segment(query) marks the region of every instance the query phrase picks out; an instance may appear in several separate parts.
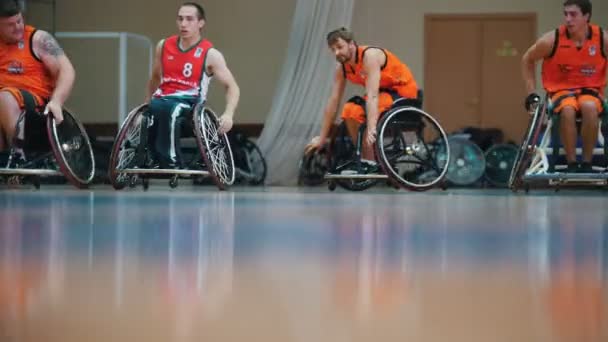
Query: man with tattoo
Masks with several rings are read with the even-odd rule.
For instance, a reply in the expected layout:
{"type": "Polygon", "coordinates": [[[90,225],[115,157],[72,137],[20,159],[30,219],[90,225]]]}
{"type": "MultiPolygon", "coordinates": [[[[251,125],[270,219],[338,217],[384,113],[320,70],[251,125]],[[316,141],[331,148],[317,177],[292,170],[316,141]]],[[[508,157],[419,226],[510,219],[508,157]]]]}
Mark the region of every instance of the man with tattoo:
{"type": "Polygon", "coordinates": [[[22,130],[15,138],[17,121],[22,111],[37,111],[46,114],[51,113],[59,124],[63,120],[62,107],[71,92],[75,77],[75,72],[71,63],[55,39],[48,33],[24,24],[23,11],[24,5],[23,0],[0,0],[0,67],[0,151],[8,149],[16,139],[24,139],[22,130]]]}
{"type": "Polygon", "coordinates": [[[378,170],[374,157],[373,146],[376,139],[376,127],[380,114],[390,108],[394,99],[401,97],[415,100],[419,94],[417,84],[408,66],[402,62],[392,53],[388,50],[376,47],[357,45],[353,33],[345,28],[341,28],[330,32],[327,36],[327,44],[337,60],[333,89],[326,108],[320,136],[314,137],[304,151],[308,153],[320,147],[328,136],[345,89],[346,80],[365,87],[366,97],[355,96],[346,102],[341,115],[353,142],[357,142],[357,135],[360,125],[367,122],[367,128],[362,145],[362,160],[367,174],[378,170]]]}

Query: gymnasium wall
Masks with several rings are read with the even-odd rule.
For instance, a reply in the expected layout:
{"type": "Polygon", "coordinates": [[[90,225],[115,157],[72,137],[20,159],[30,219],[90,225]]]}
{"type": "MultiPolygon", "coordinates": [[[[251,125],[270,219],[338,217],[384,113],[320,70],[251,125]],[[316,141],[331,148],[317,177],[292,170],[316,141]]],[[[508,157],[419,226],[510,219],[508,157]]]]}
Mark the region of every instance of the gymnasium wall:
{"type": "MultiPolygon", "coordinates": [[[[285,55],[295,0],[201,0],[209,16],[205,33],[224,54],[242,90],[240,107],[236,118],[238,123],[263,123],[270,107],[285,55]]],[[[538,34],[552,29],[561,22],[562,2],[557,0],[451,0],[356,0],[352,27],[360,42],[382,46],[392,50],[410,65],[420,83],[424,86],[424,15],[444,13],[538,13],[538,34]]],[[[175,32],[175,12],[181,1],[171,0],[107,0],[99,1],[77,0],[62,0],[57,2],[57,19],[56,26],[58,31],[125,31],[145,35],[156,41],[175,32]]],[[[79,75],[75,91],[69,105],[78,112],[83,121],[90,123],[109,123],[117,121],[117,60],[117,43],[106,42],[61,41],[77,66],[79,75]]],[[[143,98],[146,74],[139,59],[144,59],[141,49],[134,48],[130,54],[133,73],[130,77],[128,103],[133,106],[143,98]]],[[[32,3],[29,7],[28,20],[45,28],[50,26],[49,5],[32,3]]],[[[608,2],[594,1],[594,17],[602,26],[608,24],[608,2]]],[[[211,90],[210,101],[219,111],[224,105],[223,92],[216,86],[211,90]]]]}

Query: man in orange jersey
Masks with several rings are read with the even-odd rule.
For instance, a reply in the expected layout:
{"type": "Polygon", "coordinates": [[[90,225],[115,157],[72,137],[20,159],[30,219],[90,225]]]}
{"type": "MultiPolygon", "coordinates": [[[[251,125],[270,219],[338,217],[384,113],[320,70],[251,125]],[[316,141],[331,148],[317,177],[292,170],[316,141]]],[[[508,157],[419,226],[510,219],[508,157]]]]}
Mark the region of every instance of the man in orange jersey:
{"type": "MultiPolygon", "coordinates": [[[[45,114],[51,113],[59,123],[63,120],[62,107],[71,92],[75,77],[75,72],[71,63],[55,39],[48,32],[37,30],[30,26],[25,25],[22,13],[24,6],[22,0],[0,0],[0,49],[2,53],[0,57],[0,150],[4,150],[12,144],[18,119],[23,110],[32,110],[37,109],[45,114]],[[25,108],[31,106],[35,108],[25,108]]],[[[20,134],[19,139],[25,139],[20,134]]]]}
{"type": "Polygon", "coordinates": [[[320,147],[327,138],[345,89],[346,80],[365,87],[366,98],[353,97],[344,106],[342,116],[353,142],[357,142],[357,133],[361,124],[367,123],[367,127],[362,144],[362,160],[366,170],[377,170],[374,160],[373,145],[376,139],[376,128],[380,113],[390,108],[395,98],[402,97],[412,99],[417,99],[418,87],[410,69],[388,50],[369,46],[359,46],[354,39],[354,34],[345,28],[341,28],[330,32],[327,36],[327,42],[337,61],[333,89],[325,110],[320,136],[314,137],[304,151],[308,153],[320,147]]]}
{"type": "Polygon", "coordinates": [[[601,28],[590,23],[592,8],[591,0],[566,0],[564,4],[564,23],[557,29],[543,35],[524,55],[522,61],[523,76],[528,94],[525,103],[526,110],[530,111],[534,105],[541,100],[535,91],[536,85],[535,68],[537,61],[543,59],[542,74],[543,87],[550,97],[555,111],[560,117],[560,136],[565,149],[569,172],[591,172],[593,151],[598,139],[599,114],[603,112],[603,95],[606,84],[606,48],[608,36],[601,28]],[[578,114],[582,117],[581,135],[583,142],[582,162],[579,167],[576,158],[576,143],[577,139],[576,118],[578,114]]]}

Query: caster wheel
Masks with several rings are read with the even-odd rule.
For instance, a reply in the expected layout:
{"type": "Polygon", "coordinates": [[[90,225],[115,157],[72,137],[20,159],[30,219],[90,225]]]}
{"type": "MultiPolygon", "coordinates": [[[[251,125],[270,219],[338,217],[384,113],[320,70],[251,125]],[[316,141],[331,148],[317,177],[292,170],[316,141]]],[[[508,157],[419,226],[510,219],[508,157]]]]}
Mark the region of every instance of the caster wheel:
{"type": "Polygon", "coordinates": [[[178,180],[177,176],[173,176],[169,182],[169,186],[172,188],[176,188],[178,185],[178,180]]]}
{"type": "Polygon", "coordinates": [[[133,175],[129,177],[129,179],[128,184],[130,188],[135,188],[137,186],[138,178],[136,175],[133,175]]]}
{"type": "Polygon", "coordinates": [[[328,182],[328,187],[329,191],[335,191],[337,185],[336,182],[332,181],[328,182]]]}
{"type": "Polygon", "coordinates": [[[32,184],[33,184],[36,190],[40,190],[41,184],[41,182],[40,177],[34,177],[32,180],[32,184]]]}

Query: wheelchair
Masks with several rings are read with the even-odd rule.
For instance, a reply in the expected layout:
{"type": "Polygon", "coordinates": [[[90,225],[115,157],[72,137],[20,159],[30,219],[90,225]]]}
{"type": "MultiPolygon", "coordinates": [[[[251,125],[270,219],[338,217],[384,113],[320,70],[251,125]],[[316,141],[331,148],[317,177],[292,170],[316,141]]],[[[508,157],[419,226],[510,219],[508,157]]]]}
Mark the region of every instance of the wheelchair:
{"type": "Polygon", "coordinates": [[[236,178],[234,183],[254,186],[263,185],[267,174],[267,166],[266,161],[261,151],[255,142],[242,133],[231,131],[227,133],[235,163],[236,178]]]}
{"type": "MultiPolygon", "coordinates": [[[[558,190],[563,185],[573,185],[608,186],[608,173],[605,172],[608,159],[608,145],[605,141],[605,137],[608,137],[608,114],[606,101],[604,101],[604,110],[600,115],[598,142],[593,152],[593,173],[572,173],[566,172],[567,164],[565,158],[565,152],[560,141],[560,132],[559,115],[553,111],[553,106],[547,94],[544,99],[538,104],[530,118],[528,127],[518,151],[509,177],[509,187],[514,193],[523,188],[526,193],[530,190],[530,185],[542,183],[558,190]]],[[[576,149],[577,156],[582,155],[582,149],[578,145],[576,149]]],[[[576,122],[580,132],[581,118],[577,118],[576,122]]]]}
{"type": "Polygon", "coordinates": [[[186,150],[189,144],[197,146],[196,153],[183,153],[185,169],[161,169],[153,167],[151,145],[148,138],[149,130],[152,125],[152,118],[147,104],[143,104],[135,108],[128,114],[117,135],[112,149],[109,166],[109,179],[114,189],[119,190],[128,186],[133,188],[140,184],[147,190],[150,178],[169,178],[169,185],[172,189],[177,187],[180,178],[189,178],[196,181],[202,178],[211,178],[220,190],[225,190],[235,182],[235,166],[230,144],[227,135],[219,133],[219,120],[215,113],[203,103],[198,103],[189,114],[191,121],[186,120],[183,132],[192,132],[192,136],[188,135],[182,135],[182,150],[186,150]]]}
{"type": "Polygon", "coordinates": [[[450,152],[448,139],[444,130],[432,116],[422,110],[423,94],[420,89],[416,99],[396,98],[389,110],[381,113],[377,128],[377,138],[374,148],[377,160],[383,172],[376,174],[364,174],[361,159],[361,147],[366,125],[361,125],[359,130],[356,145],[351,141],[343,125],[339,127],[330,145],[329,152],[330,158],[329,171],[325,176],[330,191],[335,190],[337,185],[352,191],[360,191],[370,188],[383,179],[395,187],[416,191],[424,191],[436,186],[445,187],[443,180],[447,172],[450,159],[450,152]],[[345,174],[345,170],[354,170],[356,174],[345,174]]]}
{"type": "Polygon", "coordinates": [[[0,182],[13,186],[29,183],[33,184],[35,188],[39,189],[43,178],[50,179],[60,178],[66,180],[74,186],[81,189],[89,186],[95,176],[95,161],[90,140],[82,124],[67,110],[63,110],[64,122],[57,124],[52,114],[44,115],[36,110],[31,95],[24,94],[27,109],[20,114],[17,122],[15,136],[19,137],[23,133],[24,140],[15,139],[9,151],[6,165],[0,169],[0,182]]]}

